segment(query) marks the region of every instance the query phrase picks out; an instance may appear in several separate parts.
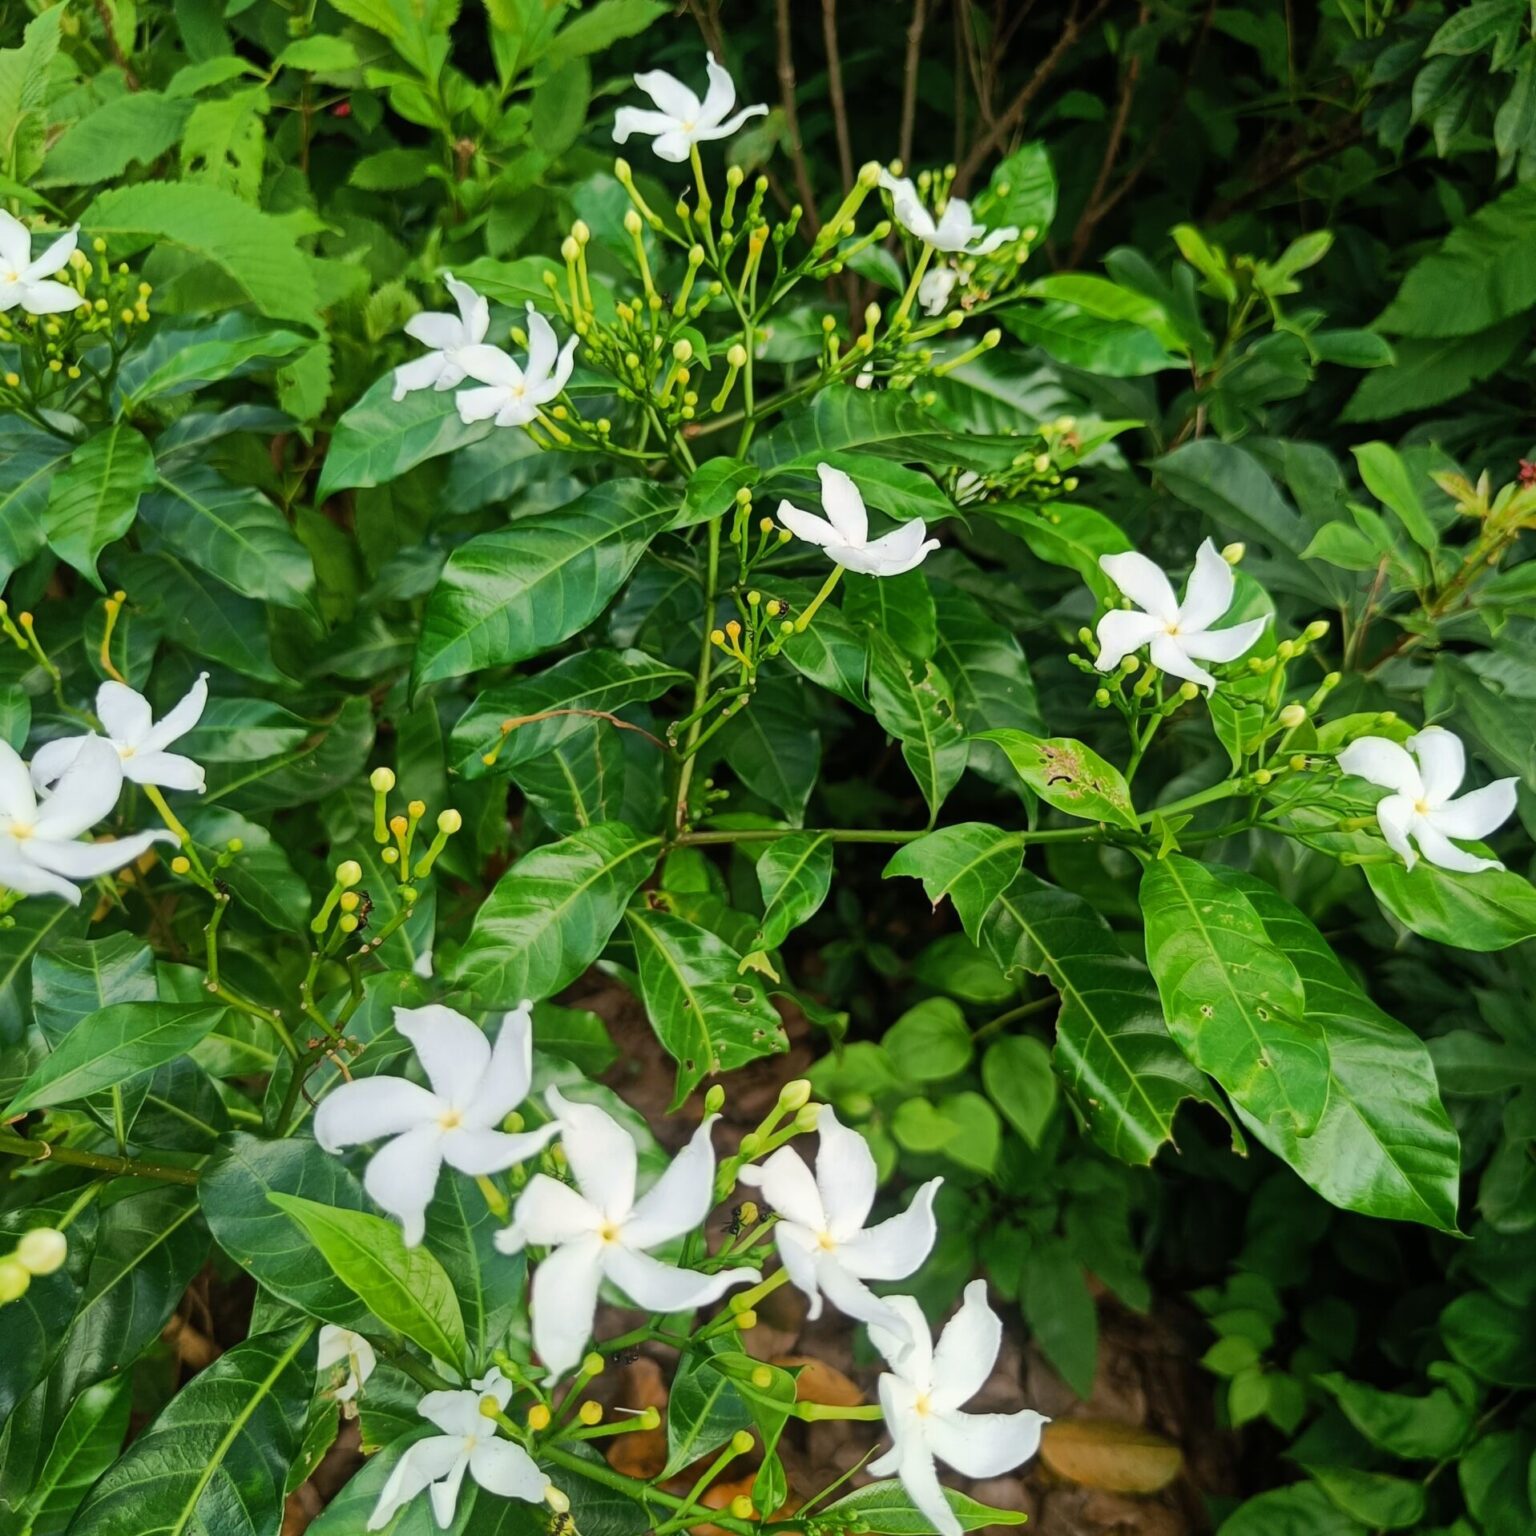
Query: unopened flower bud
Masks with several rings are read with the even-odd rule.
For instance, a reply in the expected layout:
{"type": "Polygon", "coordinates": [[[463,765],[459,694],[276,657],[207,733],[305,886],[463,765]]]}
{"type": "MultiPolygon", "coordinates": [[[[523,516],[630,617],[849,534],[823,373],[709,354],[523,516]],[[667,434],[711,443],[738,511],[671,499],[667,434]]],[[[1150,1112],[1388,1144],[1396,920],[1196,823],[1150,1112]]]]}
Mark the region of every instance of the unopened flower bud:
{"type": "Polygon", "coordinates": [[[731,367],[739,369],[743,367],[747,360],[746,349],[740,343],[736,343],[727,350],[727,362],[731,367]]]}
{"type": "Polygon", "coordinates": [[[1141,666],[1140,658],[1133,653],[1125,656],[1120,663],[1120,670],[1127,675],[1135,673],[1141,666]]]}
{"type": "Polygon", "coordinates": [[[1322,687],[1330,690],[1338,686],[1342,679],[1342,674],[1336,671],[1332,671],[1325,675],[1322,681],[1322,687]]]}
{"type": "Polygon", "coordinates": [[[354,860],[346,860],[337,866],[335,873],[336,883],[344,888],[349,888],[356,885],[361,881],[362,873],[360,864],[354,860]]]}
{"type": "Polygon", "coordinates": [[[744,1229],[757,1223],[760,1213],[756,1202],[749,1200],[740,1204],[737,1215],[744,1229]]]}
{"type": "Polygon", "coordinates": [[[655,1430],[660,1426],[661,1420],[659,1410],[653,1406],[646,1408],[637,1421],[641,1428],[647,1430],[655,1430]]]}
{"type": "Polygon", "coordinates": [[[642,226],[642,221],[638,212],[632,208],[626,211],[623,221],[625,230],[632,236],[636,236],[640,233],[642,226]]]}
{"type": "Polygon", "coordinates": [[[578,1411],[578,1418],[585,1427],[594,1427],[603,1419],[603,1410],[602,1405],[594,1401],[589,1400],[582,1403],[578,1411]]]}
{"type": "Polygon", "coordinates": [[[501,1124],[502,1130],[510,1134],[516,1134],[523,1131],[526,1123],[524,1118],[518,1111],[513,1110],[503,1117],[501,1124]]]}
{"type": "Polygon", "coordinates": [[[572,237],[568,236],[562,242],[560,248],[562,258],[568,262],[575,262],[578,256],[580,249],[578,242],[572,237]]]}
{"type": "Polygon", "coordinates": [[[534,1404],[528,1411],[526,1421],[529,1429],[540,1433],[550,1425],[551,1415],[549,1408],[543,1404],[534,1404]]]}
{"type": "Polygon", "coordinates": [[[772,1384],[774,1378],[772,1368],[767,1365],[759,1365],[753,1370],[750,1378],[753,1385],[761,1390],[769,1388],[772,1384]]]}
{"type": "Polygon", "coordinates": [[[1253,775],[1253,781],[1255,785],[1262,786],[1268,785],[1272,780],[1273,776],[1270,770],[1266,769],[1257,769],[1253,775]]]}
{"type": "Polygon", "coordinates": [[[370,776],[370,784],[373,790],[378,793],[387,793],[395,787],[396,777],[392,769],[386,766],[379,766],[373,770],[370,776]]]}
{"type": "Polygon", "coordinates": [[[1323,638],[1329,633],[1330,625],[1328,621],[1322,620],[1316,620],[1306,626],[1302,634],[1302,640],[1309,642],[1314,642],[1323,638]]]}
{"type": "Polygon", "coordinates": [[[797,1131],[808,1132],[816,1129],[818,1123],[821,1105],[817,1103],[806,1103],[795,1115],[794,1124],[797,1131]]]}
{"type": "Polygon", "coordinates": [[[567,1495],[550,1483],[544,1490],[544,1500],[549,1508],[558,1515],[567,1514],[570,1509],[570,1501],[567,1495]]]}
{"type": "Polygon", "coordinates": [[[1193,682],[1185,681],[1179,687],[1179,698],[1186,702],[1192,701],[1199,696],[1199,686],[1193,682]]]}
{"type": "Polygon", "coordinates": [[[812,1089],[809,1080],[802,1078],[790,1081],[782,1088],[778,1098],[779,1107],[786,1113],[798,1111],[809,1102],[812,1089]]]}
{"type": "Polygon", "coordinates": [[[183,855],[178,855],[172,858],[170,866],[173,873],[180,875],[186,875],[191,869],[190,859],[183,855]]]}
{"type": "Polygon", "coordinates": [[[1308,760],[1305,755],[1295,754],[1289,760],[1288,765],[1292,771],[1299,772],[1305,771],[1308,764],[1308,760]]]}
{"type": "Polygon", "coordinates": [[[762,1139],[756,1132],[751,1132],[742,1137],[738,1150],[742,1156],[749,1159],[755,1156],[760,1150],[762,1146],[762,1139]]]}
{"type": "Polygon", "coordinates": [[[360,904],[360,894],[354,890],[348,890],[341,896],[339,904],[341,909],[345,914],[355,912],[360,904]]]}
{"type": "Polygon", "coordinates": [[[744,1455],[752,1449],[755,1443],[754,1438],[750,1431],[743,1429],[735,1432],[731,1441],[732,1448],[737,1455],[744,1455]]]}
{"type": "Polygon", "coordinates": [[[68,1253],[68,1241],[63,1232],[51,1227],[39,1227],[24,1233],[16,1247],[15,1258],[32,1276],[44,1276],[54,1273],[64,1264],[68,1253]]]}
{"type": "Polygon", "coordinates": [[[30,1284],[32,1276],[29,1270],[15,1258],[0,1258],[0,1305],[15,1301],[25,1294],[30,1284]]]}
{"type": "Polygon", "coordinates": [[[354,913],[345,913],[338,920],[338,926],[343,933],[350,934],[356,932],[359,926],[359,919],[354,913]]]}
{"type": "Polygon", "coordinates": [[[719,1113],[725,1103],[725,1091],[722,1085],[715,1084],[708,1089],[704,1102],[704,1109],[707,1116],[719,1113]]]}
{"type": "Polygon", "coordinates": [[[739,1520],[748,1520],[754,1515],[754,1508],[751,1498],[745,1494],[741,1494],[734,1497],[731,1501],[729,1508],[733,1517],[739,1520]]]}
{"type": "Polygon", "coordinates": [[[689,361],[693,355],[693,348],[690,341],[685,337],[675,342],[672,348],[672,355],[675,361],[681,364],[689,361]]]}
{"type": "Polygon", "coordinates": [[[1287,729],[1293,729],[1304,723],[1308,717],[1304,706],[1298,703],[1293,703],[1286,706],[1279,712],[1278,719],[1279,724],[1287,729]]]}
{"type": "Polygon", "coordinates": [[[1109,690],[1103,687],[1099,687],[1095,692],[1094,697],[1094,701],[1097,706],[1101,708],[1108,707],[1111,702],[1111,696],[1109,690]]]}
{"type": "Polygon", "coordinates": [[[463,822],[462,814],[455,808],[447,808],[440,813],[436,823],[438,831],[446,835],[452,835],[456,833],[462,828],[463,822]]]}

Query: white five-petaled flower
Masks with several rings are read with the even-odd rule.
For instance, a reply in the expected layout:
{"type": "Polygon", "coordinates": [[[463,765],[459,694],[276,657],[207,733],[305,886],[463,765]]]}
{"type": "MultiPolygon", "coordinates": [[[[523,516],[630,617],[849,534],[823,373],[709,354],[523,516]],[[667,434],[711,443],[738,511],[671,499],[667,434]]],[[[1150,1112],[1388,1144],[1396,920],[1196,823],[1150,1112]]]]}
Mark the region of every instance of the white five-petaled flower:
{"type": "Polygon", "coordinates": [[[120,757],[109,742],[97,737],[86,737],[52,791],[39,800],[26,764],[8,744],[0,739],[0,886],[27,895],[52,894],[78,905],[82,893],[74,882],[107,874],[138,858],[155,842],[177,843],[179,839],[168,831],[157,829],[102,843],[79,842],[80,835],[106,817],[118,800],[123,777],[120,757]]]}
{"type": "Polygon", "coordinates": [[[613,141],[623,143],[634,133],[653,137],[652,149],[660,158],[676,163],[688,160],[692,146],[698,142],[722,139],[734,133],[747,118],[768,113],[764,103],[746,107],[729,117],[736,100],[736,87],[729,72],[717,63],[712,52],[706,54],[709,87],[703,101],[677,78],[660,69],[634,75],[635,84],[650,96],[658,110],[621,107],[616,114],[613,141]]]}
{"type": "Polygon", "coordinates": [[[1517,777],[1501,779],[1457,797],[1466,770],[1463,742],[1451,732],[1433,725],[1408,738],[1404,746],[1382,737],[1364,737],[1352,743],[1338,756],[1340,770],[1392,791],[1376,807],[1378,823],[1389,846],[1402,857],[1411,870],[1421,854],[1432,865],[1460,874],[1504,867],[1498,861],[1471,854],[1455,846],[1449,839],[1480,840],[1495,831],[1515,811],[1517,777]]]}
{"type": "Polygon", "coordinates": [[[987,1303],[985,1281],[976,1280],[966,1287],[963,1304],[944,1328],[935,1347],[922,1311],[912,1296],[889,1297],[889,1304],[903,1319],[904,1331],[896,1335],[877,1323],[870,1328],[871,1339],[892,1369],[879,1379],[879,1397],[892,1448],[868,1467],[875,1476],[897,1475],[914,1504],[943,1536],[961,1536],[962,1528],[937,1479],[936,1457],[967,1478],[991,1478],[1012,1469],[1036,1453],[1046,1418],[1031,1409],[1007,1414],[970,1414],[958,1410],[983,1387],[995,1364],[1001,1341],[1001,1323],[987,1303]]]}
{"type": "Polygon", "coordinates": [[[969,203],[964,198],[950,197],[937,221],[924,205],[912,181],[882,170],[879,184],[891,195],[895,217],[912,236],[939,251],[955,254],[986,255],[1019,236],[1019,228],[1011,226],[988,230],[973,220],[969,203]]]}
{"type": "Polygon", "coordinates": [[[497,1435],[495,1424],[481,1413],[481,1401],[488,1396],[504,1411],[514,1387],[495,1367],[487,1375],[471,1383],[472,1390],[438,1391],[426,1394],[418,1404],[418,1412],[443,1432],[412,1443],[394,1468],[367,1523],[367,1531],[383,1530],[400,1508],[429,1487],[431,1508],[439,1529],[447,1530],[452,1524],[461,1487],[466,1473],[486,1492],[534,1503],[544,1500],[550,1482],[522,1446],[497,1435]]]}
{"type": "Polygon", "coordinates": [[[1136,551],[1100,556],[1099,566],[1142,611],[1112,610],[1099,621],[1097,668],[1104,673],[1116,668],[1126,655],[1148,645],[1152,664],[1171,676],[1214,690],[1217,681],[1198,662],[1230,662],[1246,654],[1257,641],[1269,621],[1267,616],[1215,631],[1211,628],[1232,606],[1235,580],[1232,568],[1208,538],[1200,545],[1181,605],[1165,573],[1152,561],[1136,551]]]}
{"type": "Polygon", "coordinates": [[[35,260],[31,254],[31,235],[26,226],[8,212],[0,209],[0,313],[18,307],[33,315],[62,314],[79,307],[84,301],[73,286],[49,280],[66,265],[77,246],[78,226],[73,227],[57,239],[35,260]]]}
{"type": "Polygon", "coordinates": [[[937,316],[946,309],[952,292],[959,280],[959,273],[955,268],[946,265],[934,268],[923,276],[918,286],[917,300],[924,313],[930,316],[937,316]]]}
{"type": "MultiPolygon", "coordinates": [[[[122,776],[136,783],[172,789],[202,792],[205,787],[204,769],[188,757],[164,750],[196,726],[207,704],[207,673],[203,672],[185,696],[156,724],[148,699],[129,686],[112,680],[100,684],[95,708],[108,741],[120,757],[122,776]]],[[[57,739],[40,747],[31,764],[33,782],[42,789],[58,780],[72,766],[85,742],[101,737],[81,736],[57,739]]]]}
{"type": "Polygon", "coordinates": [[[760,1165],[741,1169],[741,1182],[757,1186],[779,1217],[775,1230],[777,1250],[792,1283],[809,1299],[809,1319],[819,1318],[823,1295],[847,1316],[900,1333],[908,1326],[901,1314],[867,1288],[866,1281],[895,1281],[913,1274],[931,1251],[937,1234],[932,1201],[943,1181],[939,1176],[921,1186],[906,1211],[866,1229],[878,1182],[875,1160],[862,1135],[840,1123],[831,1108],[823,1105],[818,1121],[819,1146],[814,1177],[802,1157],[790,1147],[781,1147],[760,1165]]]}
{"type": "Polygon", "coordinates": [[[458,362],[468,376],[486,387],[461,390],[455,398],[460,418],[467,424],[493,418],[497,426],[525,426],[536,419],[540,407],[555,399],[565,387],[573,369],[573,356],[580,339],[574,332],[561,350],[552,327],[530,302],[527,307],[529,340],[526,364],[523,368],[499,348],[488,345],[468,346],[458,354],[458,362]]]}
{"type": "Polygon", "coordinates": [[[691,1310],[717,1299],[732,1286],[760,1279],[756,1269],[736,1268],[710,1274],[678,1268],[651,1257],[647,1251],[699,1227],[713,1204],[715,1156],[710,1137],[714,1115],[707,1118],[653,1186],[636,1200],[637,1147],[629,1132],[598,1107],[566,1100],[555,1088],[546,1096],[561,1128],[563,1149],[577,1188],[535,1173],[518,1201],[512,1224],[496,1235],[496,1247],[511,1254],[531,1245],[550,1249],[535,1269],[531,1292],[532,1343],[553,1379],[558,1380],[580,1360],[593,1326],[600,1282],[605,1278],[639,1307],[663,1313],[691,1310]]]}
{"type": "Polygon", "coordinates": [[[442,312],[418,313],[405,326],[405,333],[433,350],[395,369],[393,399],[398,402],[408,393],[428,388],[440,391],[451,390],[465,379],[466,371],[459,357],[465,349],[483,343],[489,327],[489,309],[487,300],[468,285],[445,274],[445,285],[458,306],[458,315],[442,312]]]}
{"type": "Polygon", "coordinates": [[[826,462],[817,465],[826,517],[814,515],[782,499],[775,515],[797,538],[823,547],[835,563],[853,571],[877,577],[894,576],[915,569],[940,542],[928,539],[925,520],[916,517],[878,538],[869,539],[868,517],[862,495],[850,476],[826,462]]]}
{"type": "Polygon", "coordinates": [[[317,1368],[322,1384],[337,1402],[351,1404],[376,1367],[376,1354],[368,1340],[356,1332],[331,1324],[326,1324],[319,1330],[317,1368]],[[345,1366],[345,1376],[341,1375],[335,1368],[345,1366]],[[339,1383],[331,1386],[333,1378],[339,1383]]]}
{"type": "Polygon", "coordinates": [[[512,1135],[494,1127],[526,1097],[532,1074],[531,1005],[525,1002],[504,1018],[493,1049],[484,1032],[463,1015],[442,1005],[394,1009],[394,1028],[410,1040],[432,1086],[428,1088],[399,1077],[378,1076],[350,1081],[333,1090],[321,1103],[314,1118],[315,1139],[326,1151],[389,1137],[367,1164],[363,1184],[374,1202],[401,1221],[406,1246],[417,1246],[424,1236],[425,1216],[443,1163],[472,1176],[501,1171],[536,1154],[559,1131],[556,1124],[512,1135]]]}

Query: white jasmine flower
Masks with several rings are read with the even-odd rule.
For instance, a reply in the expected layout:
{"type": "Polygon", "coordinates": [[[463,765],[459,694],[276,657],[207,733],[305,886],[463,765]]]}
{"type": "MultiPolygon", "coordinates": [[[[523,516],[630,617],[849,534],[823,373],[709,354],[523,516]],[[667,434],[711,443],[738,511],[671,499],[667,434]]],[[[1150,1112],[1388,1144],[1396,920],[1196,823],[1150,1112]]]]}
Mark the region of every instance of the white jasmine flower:
{"type": "Polygon", "coordinates": [[[939,548],[939,541],[927,539],[926,522],[916,517],[874,540],[869,539],[867,513],[862,495],[851,478],[843,471],[823,462],[817,466],[826,518],[799,509],[785,499],[780,502],[775,517],[799,539],[822,546],[834,562],[856,572],[879,577],[898,575],[917,567],[931,550],[939,548]]]}
{"type": "Polygon", "coordinates": [[[617,111],[613,139],[622,144],[634,133],[653,137],[652,149],[660,158],[677,163],[688,161],[693,144],[730,137],[749,117],[766,115],[768,108],[763,104],[747,107],[728,118],[736,99],[736,87],[728,71],[717,63],[712,52],[706,54],[709,87],[702,103],[692,90],[666,71],[654,70],[634,75],[635,84],[650,96],[659,111],[624,107],[617,111]]]}
{"type": "Polygon", "coordinates": [[[1210,629],[1231,607],[1235,582],[1233,570],[1209,538],[1200,545],[1181,606],[1163,570],[1137,551],[1100,556],[1099,566],[1142,611],[1112,610],[1099,621],[1097,637],[1100,648],[1097,666],[1102,673],[1115,669],[1126,654],[1148,645],[1152,664],[1170,675],[1213,690],[1217,681],[1198,661],[1230,662],[1248,653],[1268,624],[1268,616],[1217,630],[1210,629]]]}
{"type": "Polygon", "coordinates": [[[560,396],[572,372],[574,352],[581,339],[574,333],[560,350],[552,327],[530,302],[527,307],[529,340],[526,366],[521,368],[501,349],[488,345],[471,346],[459,353],[459,361],[467,375],[487,387],[462,390],[456,397],[459,415],[466,424],[494,418],[496,426],[525,426],[537,418],[538,408],[560,396]]]}
{"type": "Polygon", "coordinates": [[[936,1457],[967,1478],[991,1478],[1015,1468],[1036,1453],[1047,1418],[1029,1409],[1010,1414],[969,1414],[958,1410],[983,1387],[995,1365],[1001,1342],[1001,1323],[987,1303],[985,1281],[968,1284],[961,1307],[943,1330],[935,1349],[922,1311],[912,1296],[889,1297],[889,1306],[901,1315],[905,1329],[898,1336],[879,1324],[870,1325],[870,1337],[892,1369],[878,1381],[881,1406],[893,1447],[868,1467],[875,1476],[897,1475],[913,1503],[943,1536],[961,1536],[962,1528],[937,1481],[936,1457]]]}
{"type": "Polygon", "coordinates": [[[117,803],[123,776],[121,759],[108,741],[98,737],[86,737],[51,792],[39,801],[27,766],[9,744],[0,739],[0,885],[25,895],[52,894],[78,905],[82,891],[72,882],[102,876],[136,860],[155,842],[179,843],[175,835],[160,828],[101,843],[78,842],[80,835],[106,817],[117,803]]]}
{"type": "Polygon", "coordinates": [[[698,1228],[712,1207],[715,1157],[709,1134],[716,1116],[709,1116],[648,1192],[636,1200],[636,1144],[628,1132],[600,1108],[567,1100],[554,1088],[546,1095],[561,1127],[563,1148],[576,1188],[535,1173],[518,1201],[513,1223],[495,1236],[497,1248],[513,1254],[530,1244],[550,1249],[535,1269],[531,1293],[532,1342],[553,1379],[559,1379],[579,1361],[592,1331],[600,1282],[605,1278],[639,1307],[663,1313],[691,1310],[717,1299],[732,1286],[761,1278],[756,1269],[736,1268],[709,1275],[679,1268],[650,1257],[647,1251],[698,1228]]]}
{"type": "Polygon", "coordinates": [[[741,1182],[758,1187],[778,1216],[775,1232],[778,1252],[792,1283],[807,1297],[812,1322],[821,1315],[823,1295],[848,1316],[901,1334],[907,1326],[901,1314],[872,1292],[864,1282],[899,1280],[911,1275],[925,1260],[937,1238],[932,1202],[943,1180],[937,1176],[920,1187],[906,1211],[869,1228],[864,1227],[876,1195],[877,1173],[873,1155],[861,1134],[841,1125],[831,1107],[822,1106],[818,1122],[819,1144],[815,1175],[794,1148],[783,1146],[760,1165],[741,1169],[741,1182]]]}
{"type": "Polygon", "coordinates": [[[426,1394],[418,1404],[418,1412],[443,1432],[414,1442],[396,1464],[366,1525],[369,1532],[386,1527],[399,1509],[429,1487],[431,1508],[439,1529],[447,1530],[453,1523],[459,1494],[466,1473],[486,1492],[533,1503],[543,1502],[549,1482],[536,1463],[518,1443],[498,1437],[495,1424],[481,1413],[481,1400],[489,1396],[504,1411],[514,1387],[496,1368],[471,1384],[473,1390],[439,1391],[426,1394]]]}
{"type": "Polygon", "coordinates": [[[458,315],[441,312],[418,313],[404,327],[406,334],[432,349],[425,355],[395,368],[393,398],[397,403],[409,393],[429,387],[437,391],[447,391],[460,384],[467,374],[459,355],[467,348],[482,343],[489,328],[489,309],[487,300],[468,285],[445,274],[445,285],[458,306],[458,315]]]}
{"type": "Polygon", "coordinates": [[[880,185],[890,194],[896,218],[912,236],[942,252],[986,255],[1019,236],[1018,227],[1009,226],[987,231],[985,226],[973,221],[969,203],[961,198],[950,196],[937,222],[924,205],[912,181],[881,171],[880,185]]]}
{"type": "Polygon", "coordinates": [[[937,316],[947,308],[952,292],[959,280],[959,273],[951,266],[941,266],[927,272],[920,281],[917,296],[918,302],[926,315],[937,316]]]}
{"type": "MultiPolygon", "coordinates": [[[[204,769],[190,758],[164,750],[195,727],[207,705],[207,672],[201,673],[189,692],[156,724],[148,700],[134,689],[116,681],[102,682],[96,697],[96,711],[108,740],[119,756],[123,777],[137,783],[171,789],[204,792],[204,769]]],[[[41,789],[58,780],[75,760],[84,743],[101,737],[81,736],[50,741],[38,750],[31,764],[33,782],[41,789]]]]}
{"type": "Polygon", "coordinates": [[[78,224],[59,237],[35,261],[31,254],[31,235],[26,226],[8,212],[0,209],[0,313],[18,307],[33,315],[59,314],[78,308],[84,302],[73,286],[49,280],[67,264],[77,245],[78,224]]]}
{"type": "Polygon", "coordinates": [[[329,1393],[336,1401],[346,1404],[353,1402],[376,1366],[376,1354],[368,1340],[356,1332],[331,1324],[324,1324],[319,1332],[317,1368],[322,1384],[328,1388],[337,1374],[335,1367],[346,1366],[345,1375],[329,1393]]]}
{"type": "Polygon", "coordinates": [[[401,1222],[407,1247],[421,1243],[426,1214],[443,1162],[466,1174],[483,1175],[503,1170],[536,1154],[559,1131],[556,1124],[513,1135],[494,1128],[525,1099],[531,1079],[531,1004],[525,1002],[505,1016],[493,1049],[484,1032],[458,1011],[439,1005],[394,1009],[394,1027],[411,1042],[431,1084],[430,1089],[400,1077],[378,1076],[350,1081],[333,1090],[321,1103],[314,1117],[314,1138],[329,1153],[354,1144],[390,1138],[367,1164],[363,1184],[374,1202],[401,1222]]]}
{"type": "Polygon", "coordinates": [[[1465,772],[1465,750],[1460,738],[1443,728],[1431,726],[1409,738],[1404,746],[1382,737],[1364,737],[1352,743],[1337,757],[1340,770],[1392,791],[1376,807],[1378,823],[1386,841],[1411,870],[1421,854],[1432,865],[1460,874],[1504,867],[1497,861],[1468,853],[1454,845],[1449,839],[1481,840],[1501,826],[1515,811],[1517,777],[1501,779],[1457,797],[1465,772]]]}

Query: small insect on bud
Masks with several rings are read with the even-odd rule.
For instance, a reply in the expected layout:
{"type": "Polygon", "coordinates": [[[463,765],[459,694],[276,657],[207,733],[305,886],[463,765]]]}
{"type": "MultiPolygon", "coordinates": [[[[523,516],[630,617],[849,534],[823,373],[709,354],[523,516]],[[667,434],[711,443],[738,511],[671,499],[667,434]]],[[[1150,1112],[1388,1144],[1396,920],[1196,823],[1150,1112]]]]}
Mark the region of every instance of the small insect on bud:
{"type": "Polygon", "coordinates": [[[589,1400],[582,1403],[578,1411],[578,1418],[585,1427],[593,1427],[600,1423],[603,1417],[603,1410],[602,1405],[594,1401],[589,1400]]]}
{"type": "Polygon", "coordinates": [[[1298,703],[1293,703],[1286,706],[1279,712],[1278,721],[1281,726],[1289,729],[1293,729],[1306,722],[1307,714],[1305,707],[1298,703]]]}
{"type": "Polygon", "coordinates": [[[14,1257],[32,1276],[44,1276],[54,1273],[64,1264],[68,1253],[68,1240],[63,1232],[51,1227],[40,1227],[27,1232],[19,1239],[14,1257]]]}
{"type": "Polygon", "coordinates": [[[732,1516],[739,1520],[747,1520],[753,1517],[754,1511],[752,1500],[746,1494],[734,1496],[729,1507],[732,1516]]]}
{"type": "Polygon", "coordinates": [[[1236,566],[1244,557],[1247,548],[1243,542],[1234,542],[1224,547],[1221,552],[1222,558],[1230,565],[1236,566]]]}
{"type": "Polygon", "coordinates": [[[722,1085],[716,1084],[710,1087],[706,1094],[704,1102],[704,1110],[707,1115],[719,1114],[725,1102],[725,1091],[722,1085]]]}
{"type": "Polygon", "coordinates": [[[335,873],[335,879],[337,884],[345,889],[357,885],[362,880],[362,870],[360,864],[354,860],[346,860],[337,866],[335,873]]]}
{"type": "Polygon", "coordinates": [[[7,1257],[0,1260],[0,1305],[15,1301],[25,1294],[31,1282],[31,1272],[16,1259],[7,1257]]]}
{"type": "Polygon", "coordinates": [[[179,875],[185,875],[191,870],[190,860],[185,855],[177,855],[171,861],[170,867],[173,873],[179,875]]]}
{"type": "Polygon", "coordinates": [[[808,1079],[803,1078],[790,1081],[781,1089],[778,1099],[779,1108],[785,1112],[797,1112],[809,1102],[812,1090],[812,1086],[808,1079]]]}
{"type": "Polygon", "coordinates": [[[526,1421],[529,1428],[536,1432],[542,1431],[550,1425],[551,1415],[549,1408],[542,1404],[535,1404],[528,1411],[526,1421]]]}

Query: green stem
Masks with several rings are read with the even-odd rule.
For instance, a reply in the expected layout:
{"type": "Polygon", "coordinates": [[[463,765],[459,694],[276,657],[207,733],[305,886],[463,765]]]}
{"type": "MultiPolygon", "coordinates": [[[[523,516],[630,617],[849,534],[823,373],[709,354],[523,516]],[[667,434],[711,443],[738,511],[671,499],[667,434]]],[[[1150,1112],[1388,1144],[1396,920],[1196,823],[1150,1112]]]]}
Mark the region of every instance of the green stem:
{"type": "Polygon", "coordinates": [[[1025,1003],[996,1016],[978,1027],[973,1034],[973,1041],[979,1042],[991,1036],[1010,1024],[1035,1015],[1057,1005],[1060,998],[1052,994],[1025,1003]]]}
{"type": "MultiPolygon", "coordinates": [[[[682,1510],[686,1505],[683,1499],[614,1471],[603,1462],[580,1457],[555,1445],[540,1445],[540,1459],[573,1472],[585,1479],[607,1486],[646,1506],[653,1502],[674,1511],[682,1510]]],[[[758,1528],[754,1523],[735,1519],[719,1511],[709,1511],[709,1522],[740,1536],[757,1536],[758,1528]]]]}
{"type": "MultiPolygon", "coordinates": [[[[714,647],[711,638],[713,627],[719,569],[721,531],[719,517],[711,520],[708,526],[706,568],[704,587],[704,629],[693,700],[695,713],[701,711],[708,697],[712,668],[714,647]]],[[[685,741],[685,753],[680,772],[676,799],[675,826],[680,833],[686,827],[688,818],[688,796],[695,765],[694,753],[701,733],[701,721],[696,717],[685,741]]]]}
{"type": "Polygon", "coordinates": [[[1228,779],[1208,789],[1161,806],[1156,807],[1138,818],[1141,823],[1150,823],[1155,816],[1167,816],[1196,808],[1215,801],[1232,797],[1240,793],[1239,780],[1228,779]]]}
{"type": "Polygon", "coordinates": [[[54,1161],[66,1166],[81,1167],[108,1174],[150,1178],[165,1182],[194,1186],[198,1183],[198,1169],[153,1163],[133,1158],[92,1153],[31,1140],[7,1131],[0,1131],[0,1153],[33,1162],[54,1161]]]}

